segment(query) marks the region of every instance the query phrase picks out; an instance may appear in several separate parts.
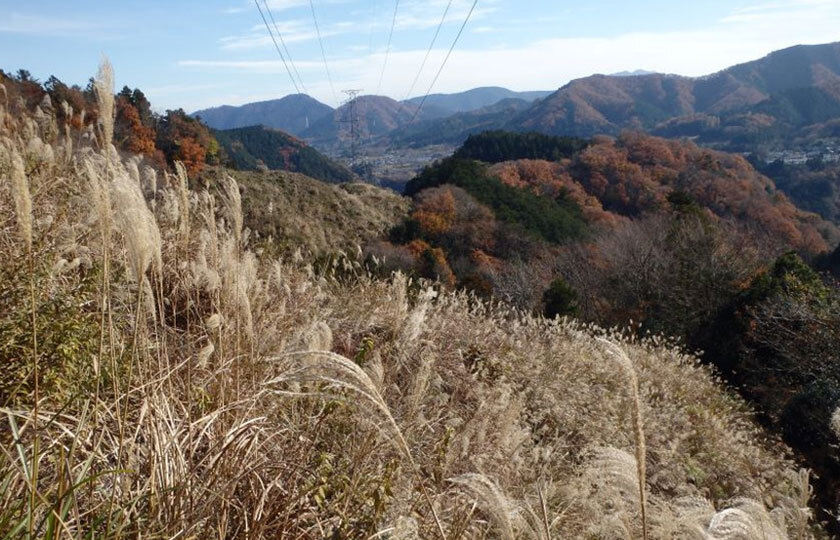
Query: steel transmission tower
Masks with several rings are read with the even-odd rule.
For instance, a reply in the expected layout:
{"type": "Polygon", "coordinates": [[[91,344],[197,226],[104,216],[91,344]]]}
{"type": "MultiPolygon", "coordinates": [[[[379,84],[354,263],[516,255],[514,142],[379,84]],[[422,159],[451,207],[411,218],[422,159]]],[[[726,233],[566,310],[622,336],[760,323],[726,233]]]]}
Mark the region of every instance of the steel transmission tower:
{"type": "Polygon", "coordinates": [[[355,161],[357,154],[360,136],[358,111],[356,105],[357,98],[363,89],[348,89],[342,91],[347,97],[343,104],[348,106],[344,115],[339,121],[344,124],[349,124],[350,131],[351,151],[352,160],[355,161]]]}

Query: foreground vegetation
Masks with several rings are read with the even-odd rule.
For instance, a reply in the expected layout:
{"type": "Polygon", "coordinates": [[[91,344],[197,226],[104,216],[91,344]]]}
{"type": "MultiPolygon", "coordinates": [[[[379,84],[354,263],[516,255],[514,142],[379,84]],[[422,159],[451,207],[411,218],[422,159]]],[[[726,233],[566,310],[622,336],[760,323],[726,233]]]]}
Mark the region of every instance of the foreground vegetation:
{"type": "Polygon", "coordinates": [[[454,156],[429,167],[407,185],[414,204],[406,222],[392,231],[390,240],[369,245],[368,254],[395,267],[550,317],[569,316],[604,327],[626,327],[636,336],[663,335],[677,340],[723,374],[727,382],[758,409],[761,422],[795,449],[799,458],[816,472],[815,505],[834,527],[833,513],[839,503],[840,470],[831,418],[840,403],[840,381],[836,343],[840,334],[840,288],[832,276],[812,270],[809,265],[839,273],[840,247],[830,256],[825,249],[837,243],[837,227],[796,207],[740,157],[634,133],[626,133],[617,139],[599,137],[590,141],[525,134],[490,132],[471,137],[454,156]],[[575,207],[574,217],[588,233],[576,236],[557,219],[545,227],[556,236],[533,234],[554,214],[533,204],[514,214],[505,207],[518,200],[542,202],[543,208],[575,207]],[[507,195],[488,199],[486,192],[507,195]]]}
{"type": "Polygon", "coordinates": [[[9,537],[292,538],[645,538],[804,538],[819,532],[810,521],[808,474],[786,459],[784,447],[761,434],[742,402],[726,393],[708,368],[659,340],[634,341],[588,326],[539,318],[397,275],[385,280],[374,279],[350,259],[336,258],[315,266],[303,255],[280,260],[255,255],[243,223],[242,195],[236,182],[221,171],[212,188],[190,191],[184,168],[162,176],[137,157],[120,157],[112,147],[113,89],[107,64],[96,81],[100,118],[95,139],[86,140],[48,115],[9,114],[7,103],[0,108],[0,252],[5,262],[0,287],[0,354],[4,360],[0,457],[0,530],[9,537]]]}

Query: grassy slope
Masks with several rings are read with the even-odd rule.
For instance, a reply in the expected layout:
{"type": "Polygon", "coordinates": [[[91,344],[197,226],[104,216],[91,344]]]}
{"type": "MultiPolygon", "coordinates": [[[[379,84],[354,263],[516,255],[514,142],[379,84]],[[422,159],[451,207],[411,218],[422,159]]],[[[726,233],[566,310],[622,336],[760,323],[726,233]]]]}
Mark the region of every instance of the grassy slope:
{"type": "MultiPolygon", "coordinates": [[[[392,191],[360,182],[336,185],[326,183],[295,173],[275,171],[265,173],[236,171],[228,171],[244,189],[242,194],[246,226],[264,238],[270,237],[283,249],[294,250],[297,246],[319,254],[339,250],[350,251],[370,240],[380,237],[407,215],[411,201],[392,191]]],[[[209,174],[217,176],[218,170],[209,174]]]]}
{"type": "MultiPolygon", "coordinates": [[[[644,476],[650,538],[669,538],[698,529],[714,536],[731,523],[747,538],[805,536],[807,486],[782,451],[754,427],[747,409],[695,360],[657,342],[629,343],[609,334],[612,345],[597,341],[598,329],[538,319],[395,277],[387,282],[368,277],[349,260],[334,273],[315,274],[307,260],[280,262],[254,256],[240,232],[241,211],[238,185],[223,179],[223,197],[164,189],[155,196],[154,213],[141,196],[131,167],[97,152],[76,156],[81,169],[56,152],[10,138],[24,133],[20,124],[7,119],[0,133],[10,150],[0,150],[0,177],[24,180],[0,183],[0,256],[9,261],[27,260],[18,225],[29,221],[25,205],[12,203],[33,194],[34,275],[18,264],[0,287],[34,285],[35,312],[60,298],[87,314],[82,323],[110,338],[81,348],[62,362],[39,365],[44,381],[63,381],[41,386],[41,422],[12,438],[9,430],[33,418],[27,385],[2,420],[0,463],[0,530],[54,527],[71,539],[94,527],[103,539],[143,532],[144,537],[320,537],[367,538],[390,527],[397,537],[500,538],[642,537],[637,474],[644,476]],[[27,460],[39,439],[38,496],[29,499],[27,460]],[[92,209],[92,193],[112,193],[110,205],[92,209]],[[109,253],[112,266],[99,287],[104,254],[109,253]],[[143,273],[129,279],[125,261],[133,261],[143,273]],[[741,512],[712,515],[729,503],[741,512]],[[648,466],[637,470],[633,448],[648,466]],[[47,512],[59,508],[63,526],[47,512]],[[26,519],[31,500],[37,519],[26,519]],[[107,227],[110,211],[120,218],[107,227]]],[[[26,364],[32,353],[27,336],[28,295],[4,309],[2,330],[25,337],[4,352],[4,361],[26,364]]],[[[282,208],[310,224],[300,235],[336,226],[342,206],[328,203],[322,216],[291,205],[282,208]]],[[[64,341],[51,339],[74,312],[58,310],[39,328],[40,358],[47,359],[64,341]]],[[[242,176],[246,198],[261,189],[242,176]]],[[[293,184],[309,199],[304,181],[293,184]]],[[[63,131],[47,125],[42,136],[63,131]]]]}

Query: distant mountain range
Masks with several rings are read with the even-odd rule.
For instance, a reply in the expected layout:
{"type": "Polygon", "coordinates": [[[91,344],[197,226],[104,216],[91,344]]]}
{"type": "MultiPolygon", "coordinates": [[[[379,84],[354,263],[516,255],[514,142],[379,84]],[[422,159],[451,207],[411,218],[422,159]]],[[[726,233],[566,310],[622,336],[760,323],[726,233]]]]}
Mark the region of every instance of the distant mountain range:
{"type": "MultiPolygon", "coordinates": [[[[226,105],[197,111],[191,114],[200,118],[211,128],[222,130],[260,125],[281,130],[321,145],[336,144],[349,128],[351,106],[346,104],[334,109],[304,94],[295,94],[278,99],[233,106],[226,105]]],[[[426,120],[446,118],[453,115],[486,108],[505,100],[516,99],[526,104],[549,95],[552,91],[539,91],[517,92],[499,87],[484,87],[453,94],[435,94],[429,95],[417,120],[426,120]]],[[[359,121],[360,138],[370,139],[402,127],[411,120],[422,99],[418,97],[399,102],[388,97],[367,95],[357,98],[352,107],[359,121]]]]}
{"type": "Polygon", "coordinates": [[[333,112],[332,108],[304,94],[292,94],[279,99],[251,103],[240,106],[232,106],[226,105],[197,111],[191,114],[201,118],[209,127],[220,130],[260,125],[281,130],[294,135],[300,135],[314,123],[333,112]]]}
{"type": "Polygon", "coordinates": [[[705,77],[695,78],[658,74],[623,77],[597,75],[573,81],[539,102],[517,118],[510,118],[511,128],[555,134],[592,135],[600,133],[616,133],[624,129],[656,130],[666,127],[668,122],[696,121],[698,114],[714,117],[725,123],[737,115],[763,114],[771,117],[764,120],[771,125],[777,122],[816,122],[828,120],[836,111],[832,104],[840,105],[840,43],[814,46],[797,46],[772,53],[764,58],[735,66],[705,77]]]}
{"type": "Polygon", "coordinates": [[[588,136],[599,134],[615,135],[626,129],[645,130],[661,136],[698,137],[704,142],[739,151],[750,150],[759,144],[775,140],[786,141],[809,130],[818,136],[840,131],[830,122],[840,117],[840,42],[822,45],[797,46],[772,53],[762,59],[738,65],[707,76],[694,78],[654,73],[623,73],[615,75],[594,75],[572,81],[547,97],[538,100],[524,109],[513,107],[490,114],[483,110],[465,112],[453,123],[454,117],[427,121],[421,129],[413,128],[411,134],[396,133],[393,138],[401,144],[423,145],[438,142],[460,142],[479,129],[503,129],[559,135],[588,136]]]}
{"type": "MultiPolygon", "coordinates": [[[[482,87],[455,94],[430,94],[426,100],[424,107],[432,106],[452,114],[472,111],[496,104],[505,99],[516,99],[530,102],[549,96],[553,91],[535,91],[517,92],[499,87],[482,87]]],[[[423,97],[416,97],[403,101],[408,104],[419,105],[423,97]]]]}
{"type": "MultiPolygon", "coordinates": [[[[383,96],[361,96],[353,104],[362,140],[378,139],[379,143],[417,146],[442,143],[460,143],[469,135],[485,129],[503,129],[560,135],[589,136],[600,134],[617,134],[626,129],[644,130],[661,136],[690,136],[734,150],[741,150],[759,142],[790,138],[807,126],[815,137],[837,130],[837,126],[823,124],[840,117],[840,42],[825,45],[797,46],[774,52],[761,59],[737,65],[708,76],[694,78],[635,70],[611,75],[596,75],[574,80],[554,92],[515,92],[499,87],[478,88],[455,94],[430,94],[417,121],[411,122],[421,98],[399,102],[383,96]]],[[[194,112],[213,128],[222,129],[258,124],[284,130],[322,147],[336,144],[349,133],[350,106],[331,108],[307,96],[299,95],[236,107],[225,106],[194,112]]]]}

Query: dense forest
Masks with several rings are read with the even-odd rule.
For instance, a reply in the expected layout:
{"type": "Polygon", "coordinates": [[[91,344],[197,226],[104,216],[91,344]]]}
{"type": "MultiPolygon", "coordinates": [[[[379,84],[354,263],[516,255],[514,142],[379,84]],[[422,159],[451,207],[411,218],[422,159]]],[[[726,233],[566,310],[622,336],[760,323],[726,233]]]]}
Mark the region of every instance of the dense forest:
{"type": "Polygon", "coordinates": [[[496,163],[524,159],[558,161],[565,158],[569,158],[589,145],[588,141],[579,138],[551,136],[532,132],[523,134],[500,131],[487,131],[474,135],[470,135],[456,152],[455,157],[462,159],[475,160],[490,163],[496,163]]]}
{"type": "Polygon", "coordinates": [[[840,163],[825,162],[821,159],[813,159],[804,164],[787,164],[781,160],[776,160],[768,163],[760,159],[751,159],[751,163],[763,174],[773,179],[778,188],[786,193],[799,207],[816,213],[826,219],[835,223],[840,223],[840,163]]]}

